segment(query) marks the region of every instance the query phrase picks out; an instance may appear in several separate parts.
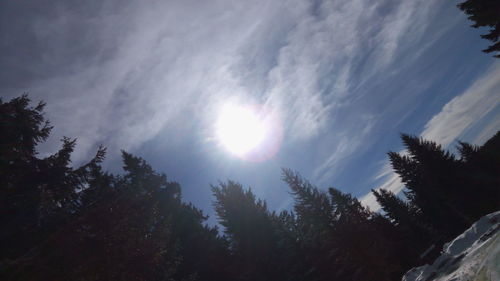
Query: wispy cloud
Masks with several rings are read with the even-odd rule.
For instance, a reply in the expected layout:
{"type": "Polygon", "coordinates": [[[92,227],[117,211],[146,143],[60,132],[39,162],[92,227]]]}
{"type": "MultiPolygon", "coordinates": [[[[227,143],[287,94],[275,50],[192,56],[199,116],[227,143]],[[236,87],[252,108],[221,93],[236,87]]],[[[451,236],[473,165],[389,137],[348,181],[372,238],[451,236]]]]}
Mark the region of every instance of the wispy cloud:
{"type": "MultiPolygon", "coordinates": [[[[294,29],[289,32],[285,44],[280,50],[276,66],[269,73],[269,88],[268,101],[277,104],[286,111],[290,127],[291,138],[307,139],[318,134],[326,127],[332,125],[331,113],[354,97],[350,94],[353,75],[353,69],[364,59],[371,60],[371,69],[363,73],[361,80],[384,70],[407,46],[418,42],[434,14],[429,10],[436,6],[434,1],[415,1],[410,5],[403,3],[391,7],[395,12],[385,10],[390,3],[384,1],[376,3],[362,0],[353,1],[322,1],[311,7],[298,20],[294,29]]],[[[355,135],[351,133],[346,140],[351,142],[355,135]]]]}
{"type": "MultiPolygon", "coordinates": [[[[461,94],[455,97],[444,106],[440,112],[432,117],[426,124],[420,136],[426,139],[432,140],[440,144],[446,148],[481,121],[489,112],[499,108],[500,102],[500,63],[495,63],[478,79],[466,90],[461,94]]],[[[388,163],[383,166],[374,179],[375,180],[382,178],[383,182],[377,189],[385,189],[398,194],[404,188],[399,178],[392,170],[388,163]]],[[[493,135],[496,131],[500,129],[500,124],[498,120],[487,125],[475,140],[480,144],[493,135]]],[[[369,192],[360,201],[374,211],[380,209],[373,195],[369,192]]]]}
{"type": "MultiPolygon", "coordinates": [[[[378,178],[382,178],[383,182],[377,189],[381,189],[388,190],[396,194],[402,191],[403,185],[398,175],[394,173],[391,166],[387,162],[379,172],[378,178]]],[[[360,199],[361,203],[366,206],[373,211],[378,211],[381,207],[377,202],[375,196],[371,192],[368,193],[360,199]]]]}
{"type": "Polygon", "coordinates": [[[351,155],[358,151],[363,142],[369,135],[373,133],[372,131],[375,121],[374,117],[370,117],[357,124],[356,128],[351,128],[358,133],[355,135],[341,136],[334,149],[326,160],[319,166],[314,169],[313,174],[313,181],[319,184],[323,184],[332,178],[333,175],[340,172],[340,165],[351,155]]]}
{"type": "Polygon", "coordinates": [[[42,63],[46,68],[49,62],[54,62],[54,67],[71,67],[70,71],[56,73],[51,77],[28,86],[32,94],[42,96],[48,103],[49,117],[56,125],[55,139],[63,134],[80,138],[76,157],[83,155],[97,143],[104,142],[112,148],[131,149],[154,137],[163,129],[170,126],[172,130],[192,126],[193,122],[203,122],[211,106],[219,100],[232,96],[244,96],[248,94],[230,69],[236,58],[237,49],[248,40],[248,34],[255,25],[254,21],[267,5],[233,4],[220,1],[205,5],[188,1],[170,2],[153,2],[146,5],[141,1],[133,2],[127,6],[117,10],[121,5],[113,1],[107,1],[97,14],[89,17],[86,6],[77,12],[63,7],[58,8],[54,17],[39,19],[34,30],[41,42],[49,42],[49,47],[36,50],[44,55],[42,63]],[[75,49],[73,55],[60,53],[66,46],[65,42],[72,34],[73,30],[81,26],[88,28],[80,31],[83,36],[79,38],[83,43],[92,45],[90,57],[85,56],[85,49],[75,49]]]}
{"type": "MultiPolygon", "coordinates": [[[[340,118],[334,114],[364,95],[368,95],[369,91],[353,94],[358,83],[375,75],[379,75],[391,67],[397,57],[401,56],[406,48],[419,41],[438,9],[435,1],[416,1],[410,5],[403,2],[392,6],[387,2],[370,2],[358,0],[356,1],[323,1],[299,18],[296,25],[287,35],[286,42],[280,49],[276,65],[268,74],[269,88],[266,101],[281,109],[288,126],[288,136],[293,141],[308,140],[334,128],[334,140],[324,152],[325,156],[312,173],[313,181],[320,183],[328,182],[339,170],[337,165],[354,153],[359,151],[360,146],[366,142],[371,130],[378,120],[376,115],[369,112],[347,112],[340,118]],[[355,71],[363,61],[367,65],[360,74],[355,71]]],[[[398,67],[406,65],[400,61],[398,67]]],[[[368,90],[371,85],[365,85],[368,90]]]]}
{"type": "Polygon", "coordinates": [[[445,147],[449,146],[458,137],[469,129],[489,112],[499,106],[500,100],[500,63],[495,63],[485,74],[485,75],[472,84],[464,93],[454,98],[444,106],[440,113],[436,115],[426,124],[421,136],[425,138],[433,140],[445,147]]]}
{"type": "MultiPolygon", "coordinates": [[[[153,138],[166,128],[175,131],[187,127],[207,128],[213,120],[217,103],[228,98],[251,99],[267,103],[275,108],[285,121],[289,141],[304,141],[315,137],[337,121],[331,113],[350,101],[354,67],[366,60],[373,61],[371,73],[379,72],[393,60],[403,43],[416,41],[427,24],[428,11],[435,1],[422,1],[412,4],[360,0],[348,1],[249,1],[245,2],[217,1],[202,3],[195,1],[162,1],[156,2],[130,1],[126,4],[112,0],[95,5],[90,2],[77,6],[53,3],[50,14],[33,15],[29,32],[34,33],[33,52],[39,54],[39,59],[32,62],[31,67],[44,72],[43,78],[30,81],[23,89],[47,101],[49,117],[56,125],[55,140],[64,135],[79,137],[76,158],[85,155],[99,143],[104,142],[112,149],[132,149],[153,138]]],[[[337,133],[344,136],[333,154],[327,156],[320,170],[333,167],[338,158],[344,157],[355,150],[354,144],[362,142],[358,132],[343,129],[337,133]]],[[[57,142],[51,142],[45,149],[53,149],[57,142]]]]}
{"type": "MultiPolygon", "coordinates": [[[[78,4],[61,1],[39,0],[29,4],[36,8],[28,9],[15,1],[7,1],[0,11],[0,16],[24,19],[2,30],[7,48],[0,53],[0,64],[10,71],[0,72],[2,96],[9,98],[28,90],[35,100],[47,101],[47,116],[55,126],[52,139],[41,148],[42,152],[53,152],[60,144],[57,140],[64,135],[79,138],[74,161],[84,160],[100,143],[107,145],[112,158],[121,149],[143,152],[149,144],[160,142],[170,149],[180,142],[184,149],[207,152],[197,158],[196,165],[217,154],[213,140],[213,128],[220,105],[229,100],[266,104],[278,114],[284,127],[283,147],[288,151],[276,155],[276,166],[297,166],[292,162],[305,155],[301,172],[315,183],[323,185],[354,178],[345,167],[378,157],[366,154],[382,142],[384,134],[415,116],[414,107],[431,87],[455,64],[447,61],[437,65],[442,53],[432,51],[457,43],[443,42],[448,30],[464,23],[465,17],[451,4],[435,0],[396,1],[392,0],[324,0],[310,1],[298,0],[206,1],[184,0],[162,1],[83,1],[78,4]],[[5,14],[7,5],[16,11],[5,14]]],[[[492,92],[498,84],[493,77],[498,74],[498,68],[492,68],[489,76],[452,101],[426,125],[421,135],[446,144],[476,125],[475,120],[499,105],[492,92]]],[[[401,185],[387,163],[374,181],[391,190],[399,192],[401,185]]],[[[476,137],[483,140],[499,126],[488,123],[476,137]]],[[[355,177],[366,179],[364,173],[372,168],[363,167],[355,177]]],[[[205,166],[208,174],[216,170],[225,176],[223,169],[205,166]]],[[[220,156],[221,167],[231,162],[220,156]]],[[[266,183],[271,175],[258,179],[266,183]]],[[[276,193],[280,200],[286,196],[276,193]]]]}

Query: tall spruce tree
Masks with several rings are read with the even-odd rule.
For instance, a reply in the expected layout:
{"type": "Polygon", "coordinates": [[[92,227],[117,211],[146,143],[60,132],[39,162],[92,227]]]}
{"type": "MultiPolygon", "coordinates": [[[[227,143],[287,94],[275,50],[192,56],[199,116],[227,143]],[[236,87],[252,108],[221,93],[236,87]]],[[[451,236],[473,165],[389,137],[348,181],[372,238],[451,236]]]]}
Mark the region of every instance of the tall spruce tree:
{"type": "Polygon", "coordinates": [[[229,241],[234,261],[232,268],[238,280],[300,280],[298,271],[301,267],[297,260],[293,260],[296,252],[293,236],[290,232],[294,224],[293,215],[286,212],[277,215],[268,211],[266,203],[256,197],[250,189],[246,190],[238,183],[230,181],[212,187],[215,199],[214,206],[220,222],[229,241]]]}
{"type": "Polygon", "coordinates": [[[397,197],[394,193],[383,189],[378,190],[372,190],[373,193],[385,214],[396,227],[399,233],[403,234],[404,243],[407,245],[411,245],[411,247],[407,247],[407,252],[412,263],[417,264],[421,262],[419,256],[434,242],[439,238],[438,236],[429,225],[426,225],[420,210],[410,202],[397,197]]]}
{"type": "Polygon", "coordinates": [[[76,168],[70,165],[71,154],[76,144],[75,140],[64,138],[62,148],[53,155],[43,158],[36,157],[36,145],[47,139],[51,128],[43,116],[43,103],[30,108],[28,96],[23,96],[5,103],[0,101],[0,134],[6,138],[0,138],[0,219],[3,226],[0,231],[1,254],[0,259],[0,279],[5,280],[214,280],[235,280],[221,269],[229,260],[225,240],[219,236],[216,228],[204,225],[206,218],[199,209],[181,201],[181,191],[179,183],[167,181],[166,175],[157,173],[142,159],[123,152],[124,174],[120,176],[104,173],[100,165],[106,150],[101,147],[88,163],[76,168]]]}
{"type": "Polygon", "coordinates": [[[296,215],[297,233],[299,238],[300,246],[303,252],[301,262],[309,268],[305,273],[306,280],[326,280],[339,273],[337,259],[336,248],[330,239],[334,228],[336,227],[332,207],[330,200],[326,194],[322,192],[305,180],[297,173],[290,169],[283,169],[282,174],[282,180],[287,183],[294,198],[294,203],[293,207],[296,215]]]}
{"type": "Polygon", "coordinates": [[[459,164],[453,155],[443,150],[441,146],[433,142],[421,139],[417,137],[403,134],[401,137],[409,155],[406,155],[390,152],[389,157],[392,165],[395,171],[400,177],[406,188],[405,193],[411,203],[420,209],[425,222],[429,224],[443,235],[443,239],[451,238],[455,236],[459,233],[471,222],[471,218],[464,214],[460,208],[460,204],[463,200],[456,188],[459,182],[455,175],[459,166],[459,164]]]}
{"type": "Polygon", "coordinates": [[[400,256],[407,253],[401,249],[399,241],[390,239],[398,236],[394,228],[389,221],[378,215],[369,211],[358,199],[349,194],[334,188],[329,188],[328,190],[336,218],[339,229],[336,234],[341,255],[345,260],[343,263],[352,273],[353,280],[398,280],[402,273],[406,268],[408,261],[400,256]]]}
{"type": "Polygon", "coordinates": [[[90,166],[100,162],[104,154],[104,149],[100,148],[92,160],[78,168],[71,167],[71,161],[70,157],[75,145],[75,141],[64,137],[62,148],[54,154],[44,158],[37,158],[36,146],[47,139],[52,128],[44,118],[43,113],[44,103],[40,103],[35,107],[31,107],[29,98],[24,95],[9,102],[0,101],[0,155],[0,220],[3,226],[0,231],[0,259],[12,260],[18,258],[57,230],[58,227],[73,218],[78,212],[80,202],[78,193],[86,184],[90,166]]]}
{"type": "Polygon", "coordinates": [[[484,27],[489,29],[487,34],[480,35],[482,38],[490,41],[494,43],[482,51],[486,53],[494,53],[496,58],[500,58],[500,5],[499,1],[495,0],[467,0],[457,5],[464,13],[468,15],[468,19],[475,23],[471,26],[475,28],[484,27]]]}
{"type": "Polygon", "coordinates": [[[406,201],[385,190],[372,190],[384,211],[383,215],[369,211],[353,196],[334,188],[322,191],[293,171],[284,168],[282,178],[289,186],[294,199],[293,211],[272,212],[252,191],[230,181],[211,187],[215,198],[214,206],[225,236],[219,235],[217,227],[206,226],[207,215],[191,204],[183,202],[180,185],[154,170],[144,159],[122,152],[124,174],[114,175],[103,171],[101,166],[106,150],[101,146],[87,163],[79,167],[71,166],[71,156],[76,144],[75,140],[63,137],[61,150],[45,158],[37,156],[36,146],[48,138],[51,126],[43,117],[43,102],[32,108],[26,95],[8,102],[0,101],[0,139],[0,219],[3,226],[0,230],[0,280],[158,280],[181,281],[208,280],[284,280],[289,281],[364,280],[398,280],[407,269],[422,262],[417,256],[432,243],[442,242],[465,228],[470,221],[499,208],[500,132],[482,146],[458,143],[459,159],[435,143],[407,135],[401,135],[408,154],[389,153],[391,163],[405,185],[406,201]]]}
{"type": "Polygon", "coordinates": [[[402,135],[402,140],[408,152],[402,154],[390,152],[389,156],[392,166],[405,185],[404,193],[409,201],[404,201],[398,198],[393,194],[383,190],[373,192],[388,217],[400,228],[414,234],[413,242],[419,245],[426,245],[425,241],[430,238],[430,244],[437,243],[438,249],[441,244],[459,234],[474,221],[486,214],[498,210],[500,206],[500,180],[498,174],[500,159],[499,155],[500,140],[498,133],[480,148],[460,141],[457,148],[460,154],[460,159],[445,150],[438,144],[414,136],[402,135]]]}
{"type": "Polygon", "coordinates": [[[388,239],[397,237],[394,227],[384,218],[370,212],[355,198],[334,188],[330,188],[327,193],[321,191],[302,178],[299,174],[287,169],[283,169],[283,180],[287,182],[295,197],[294,208],[297,214],[297,220],[299,235],[302,245],[306,253],[303,258],[311,268],[309,272],[308,280],[366,280],[397,280],[408,266],[408,262],[398,257],[398,244],[388,239]]]}
{"type": "Polygon", "coordinates": [[[475,221],[485,214],[500,210],[500,204],[500,177],[498,173],[500,170],[500,132],[498,132],[481,147],[471,145],[460,141],[457,148],[460,154],[460,172],[455,175],[459,179],[462,193],[461,196],[464,200],[462,207],[469,215],[475,221]]]}

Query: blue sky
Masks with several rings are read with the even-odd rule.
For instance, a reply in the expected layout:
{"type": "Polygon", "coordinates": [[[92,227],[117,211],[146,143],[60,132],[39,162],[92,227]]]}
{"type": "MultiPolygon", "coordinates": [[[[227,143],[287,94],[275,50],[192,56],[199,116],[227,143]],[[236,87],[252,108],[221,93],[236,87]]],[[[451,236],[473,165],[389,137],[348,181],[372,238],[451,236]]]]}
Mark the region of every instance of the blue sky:
{"type": "Polygon", "coordinates": [[[42,154],[56,152],[61,136],[78,137],[78,145],[73,158],[75,164],[85,161],[100,143],[108,147],[107,169],[116,172],[120,170],[119,150],[123,149],[145,158],[156,169],[182,185],[184,198],[212,215],[210,184],[231,179],[252,187],[257,196],[266,199],[271,209],[277,210],[290,207],[290,194],[280,179],[281,167],[295,169],[321,189],[333,186],[362,198],[367,205],[376,208],[368,193],[371,188],[385,187],[398,192],[402,188],[387,163],[387,151],[402,151],[399,132],[420,135],[451,147],[458,139],[480,144],[500,129],[500,61],[480,52],[490,43],[480,39],[481,30],[471,29],[465,15],[454,6],[459,2],[432,0],[397,1],[393,0],[279,1],[115,1],[21,1],[3,1],[0,5],[0,94],[5,100],[29,91],[31,99],[47,101],[47,116],[55,126],[51,139],[39,148],[42,154]],[[219,108],[227,101],[267,106],[280,121],[283,137],[278,151],[266,161],[256,162],[245,161],[221,147],[214,134],[219,108]]]}

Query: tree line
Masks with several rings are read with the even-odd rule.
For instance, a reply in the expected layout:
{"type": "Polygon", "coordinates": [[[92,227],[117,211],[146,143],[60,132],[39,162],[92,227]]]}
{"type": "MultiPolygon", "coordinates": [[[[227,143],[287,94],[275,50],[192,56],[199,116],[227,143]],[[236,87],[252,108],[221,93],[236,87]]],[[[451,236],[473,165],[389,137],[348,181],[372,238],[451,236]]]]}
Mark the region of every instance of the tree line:
{"type": "MultiPolygon", "coordinates": [[[[157,172],[144,160],[126,152],[122,152],[124,174],[116,175],[104,171],[101,166],[107,150],[101,146],[86,164],[76,167],[71,166],[71,156],[77,140],[63,137],[61,149],[52,155],[40,158],[35,147],[47,139],[53,126],[43,116],[44,102],[32,107],[27,95],[5,102],[0,99],[0,280],[75,280],[79,281],[140,280],[189,281],[193,280],[248,281],[399,280],[406,270],[434,259],[445,241],[450,240],[483,215],[498,210],[500,206],[500,132],[480,147],[461,142],[457,145],[458,155],[452,154],[433,142],[408,135],[400,136],[406,148],[406,153],[389,152],[390,163],[405,185],[402,196],[383,189],[371,190],[384,211],[379,213],[370,211],[351,195],[334,188],[323,191],[312,185],[296,172],[286,169],[282,170],[282,180],[288,184],[294,200],[293,210],[277,212],[269,210],[265,202],[237,182],[228,181],[212,186],[214,205],[222,230],[206,224],[207,217],[200,209],[183,201],[180,185],[157,172]]],[[[499,58],[500,4],[494,0],[467,0],[457,5],[473,23],[474,28],[486,28],[488,33],[480,36],[493,43],[483,51],[499,58]]]]}
{"type": "Polygon", "coordinates": [[[458,4],[457,7],[468,16],[468,19],[473,22],[472,27],[475,28],[481,28],[488,32],[479,36],[482,38],[491,41],[492,44],[482,51],[485,53],[493,53],[495,58],[500,58],[500,2],[496,0],[467,0],[458,4]]]}
{"type": "Polygon", "coordinates": [[[205,224],[207,217],[200,209],[182,200],[181,186],[153,169],[146,161],[126,152],[122,152],[124,174],[116,175],[104,171],[101,166],[106,150],[101,146],[90,161],[79,167],[72,167],[70,158],[76,143],[75,139],[63,138],[61,149],[51,156],[39,157],[35,147],[47,139],[53,126],[43,116],[44,102],[31,107],[29,97],[25,95],[6,102],[0,101],[0,227],[0,279],[5,280],[252,280],[318,280],[399,280],[406,270],[434,258],[442,244],[460,233],[481,216],[499,209],[500,132],[480,147],[458,142],[458,157],[446,151],[434,142],[407,135],[401,135],[407,153],[389,152],[390,163],[405,185],[403,198],[384,189],[372,190],[384,212],[371,212],[354,197],[335,188],[320,190],[292,170],[284,169],[282,175],[294,199],[293,210],[277,212],[269,210],[265,201],[257,198],[254,193],[237,182],[229,181],[213,185],[214,207],[222,229],[205,224]],[[425,251],[434,245],[434,251],[425,251]]]}
{"type": "Polygon", "coordinates": [[[70,158],[76,143],[75,139],[63,138],[61,149],[51,156],[42,157],[37,154],[36,146],[47,139],[53,126],[43,116],[44,102],[32,107],[28,97],[24,95],[6,102],[0,100],[0,232],[0,279],[6,280],[232,280],[314,281],[331,280],[399,280],[404,272],[435,257],[443,243],[460,233],[481,216],[499,209],[500,132],[480,147],[458,142],[458,157],[433,142],[408,135],[401,135],[407,153],[388,153],[391,164],[405,186],[402,197],[385,190],[372,190],[384,212],[372,212],[362,205],[358,199],[335,188],[320,190],[292,170],[284,169],[281,177],[289,187],[294,200],[293,209],[279,212],[269,210],[264,200],[258,199],[252,191],[233,181],[222,182],[212,186],[215,210],[222,230],[206,224],[207,217],[200,209],[182,200],[181,186],[153,169],[146,161],[126,152],[122,152],[124,174],[115,175],[104,171],[101,166],[106,150],[101,146],[86,164],[73,168],[70,158]],[[434,251],[425,251],[434,244],[434,251]]]}

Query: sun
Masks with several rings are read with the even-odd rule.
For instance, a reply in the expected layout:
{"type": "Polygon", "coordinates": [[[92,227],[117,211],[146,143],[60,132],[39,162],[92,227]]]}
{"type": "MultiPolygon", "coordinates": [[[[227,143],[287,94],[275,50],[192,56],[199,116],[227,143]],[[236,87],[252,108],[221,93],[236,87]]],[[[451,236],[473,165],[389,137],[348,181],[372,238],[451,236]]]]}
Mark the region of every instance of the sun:
{"type": "Polygon", "coordinates": [[[231,152],[239,156],[243,156],[255,149],[257,149],[266,137],[266,126],[265,121],[261,115],[260,117],[258,112],[250,107],[231,104],[225,104],[221,110],[216,125],[216,131],[217,137],[222,145],[231,152]]]}

